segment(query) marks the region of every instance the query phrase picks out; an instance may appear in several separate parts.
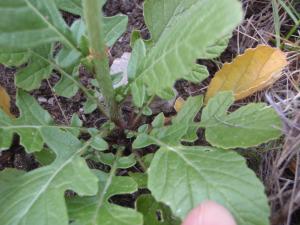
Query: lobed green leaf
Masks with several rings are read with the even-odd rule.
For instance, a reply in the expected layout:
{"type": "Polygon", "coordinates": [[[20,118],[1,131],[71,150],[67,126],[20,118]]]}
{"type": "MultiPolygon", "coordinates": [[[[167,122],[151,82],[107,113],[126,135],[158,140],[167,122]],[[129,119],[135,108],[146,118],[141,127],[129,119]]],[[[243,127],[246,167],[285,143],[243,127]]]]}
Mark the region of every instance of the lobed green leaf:
{"type": "MultiPolygon", "coordinates": [[[[44,60],[34,54],[30,54],[29,58],[27,60],[27,66],[18,70],[16,74],[16,82],[15,82],[17,87],[27,91],[31,91],[40,87],[42,80],[49,78],[53,69],[53,67],[48,63],[44,60]]],[[[38,48],[34,50],[36,54],[38,54],[45,58],[51,58],[51,54],[52,49],[50,44],[46,45],[38,48]]]]}
{"type": "Polygon", "coordinates": [[[202,113],[201,126],[205,128],[205,135],[208,142],[214,146],[226,149],[233,148],[245,148],[255,146],[277,138],[282,135],[281,129],[282,125],[279,117],[275,111],[270,107],[263,103],[252,103],[240,108],[232,113],[228,114],[227,111],[234,101],[234,97],[232,92],[221,92],[211,99],[208,104],[204,109],[202,113]]]}
{"type": "Polygon", "coordinates": [[[17,50],[25,50],[46,44],[56,41],[60,41],[71,48],[76,49],[75,43],[70,34],[70,31],[61,16],[59,11],[56,6],[54,1],[42,0],[11,0],[9,1],[1,1],[0,6],[0,49],[5,49],[10,51],[17,50]],[[11,15],[15,15],[12,20],[11,15]]]}
{"type": "Polygon", "coordinates": [[[40,132],[41,127],[47,127],[53,125],[53,121],[51,117],[48,112],[42,109],[33,97],[23,91],[19,90],[17,94],[17,106],[19,107],[20,113],[19,118],[15,119],[8,116],[2,111],[0,109],[0,148],[1,150],[9,148],[12,142],[13,134],[15,133],[19,134],[20,138],[20,144],[24,146],[24,147],[27,152],[31,152],[40,151],[43,147],[44,142],[40,132]]]}
{"type": "Polygon", "coordinates": [[[108,201],[112,196],[131,193],[137,191],[137,185],[133,179],[129,177],[120,177],[114,176],[112,177],[100,171],[94,171],[98,177],[99,181],[99,190],[98,194],[94,197],[76,197],[68,199],[68,207],[70,218],[75,221],[82,225],[117,225],[143,225],[143,220],[142,215],[136,211],[132,209],[123,207],[113,204],[108,201]]]}
{"type": "Polygon", "coordinates": [[[137,210],[143,214],[144,218],[144,225],[178,225],[180,224],[180,220],[172,215],[172,213],[169,207],[155,200],[154,197],[149,194],[145,194],[147,195],[142,195],[137,199],[136,204],[137,210]],[[158,213],[160,218],[159,220],[158,218],[158,213]]]}
{"type": "Polygon", "coordinates": [[[194,122],[195,117],[200,110],[202,106],[203,102],[203,96],[194,96],[196,97],[191,97],[185,102],[180,111],[172,120],[172,125],[163,127],[163,115],[159,114],[153,121],[154,128],[152,130],[149,135],[146,133],[140,133],[137,137],[133,143],[133,148],[137,149],[139,148],[143,148],[155,143],[150,137],[153,137],[167,143],[171,143],[176,144],[180,143],[180,141],[195,141],[197,138],[197,131],[199,127],[199,124],[194,122]]]}
{"type": "Polygon", "coordinates": [[[172,146],[159,141],[156,143],[162,146],[155,156],[148,171],[149,175],[148,183],[148,187],[157,201],[162,202],[170,206],[174,214],[182,219],[186,217],[190,210],[197,206],[205,200],[211,200],[215,201],[229,209],[234,216],[238,224],[243,225],[265,225],[269,224],[268,218],[270,213],[267,199],[264,193],[264,188],[262,184],[251,170],[247,168],[244,158],[234,152],[206,147],[198,147],[172,146]]]}
{"type": "Polygon", "coordinates": [[[68,225],[69,221],[64,196],[65,190],[74,190],[79,196],[87,195],[89,196],[97,193],[97,178],[90,170],[86,164],[85,160],[80,157],[82,153],[88,146],[88,144],[83,145],[78,139],[69,133],[60,130],[56,128],[41,128],[41,134],[46,143],[56,153],[56,158],[54,162],[48,166],[40,168],[30,172],[26,173],[14,171],[12,175],[10,170],[6,171],[0,173],[1,180],[5,178],[5,183],[0,186],[0,212],[1,224],[6,225],[13,225],[17,224],[30,225],[50,224],[63,225],[68,225]]]}

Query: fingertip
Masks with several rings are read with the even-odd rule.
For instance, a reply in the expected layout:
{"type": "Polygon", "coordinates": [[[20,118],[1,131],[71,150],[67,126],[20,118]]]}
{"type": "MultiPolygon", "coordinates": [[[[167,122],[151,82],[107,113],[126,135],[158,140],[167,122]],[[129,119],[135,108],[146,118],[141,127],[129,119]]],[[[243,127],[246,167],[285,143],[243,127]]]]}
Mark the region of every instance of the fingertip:
{"type": "Polygon", "coordinates": [[[182,225],[236,225],[236,223],[233,217],[229,211],[221,205],[212,201],[206,201],[202,203],[202,204],[195,208],[190,212],[185,220],[182,225]]]}

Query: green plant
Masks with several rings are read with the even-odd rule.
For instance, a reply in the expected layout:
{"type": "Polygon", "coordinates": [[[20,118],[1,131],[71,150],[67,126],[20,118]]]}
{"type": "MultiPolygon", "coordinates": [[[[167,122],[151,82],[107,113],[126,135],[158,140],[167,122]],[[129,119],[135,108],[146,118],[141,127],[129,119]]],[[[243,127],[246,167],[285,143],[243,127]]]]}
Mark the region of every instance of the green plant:
{"type": "Polygon", "coordinates": [[[229,209],[239,224],[263,225],[268,223],[269,209],[263,186],[252,171],[248,169],[244,159],[232,149],[254,146],[279,137],[281,124],[274,110],[264,104],[250,104],[230,113],[226,113],[234,100],[232,92],[221,92],[211,99],[202,111],[201,123],[194,120],[203,106],[203,96],[190,97],[169,125],[165,125],[163,113],[158,114],[151,124],[139,124],[142,113],[149,113],[149,105],[156,95],[166,100],[174,97],[172,86],[176,80],[183,79],[199,83],[209,75],[205,67],[194,63],[197,58],[210,59],[218,56],[227,46],[228,38],[233,30],[242,21],[242,9],[237,0],[147,0],[144,5],[146,23],[151,34],[151,40],[143,40],[136,31],[132,36],[133,50],[128,69],[129,84],[114,90],[105,46],[112,46],[126,29],[127,17],[120,15],[108,18],[102,16],[100,9],[104,2],[99,0],[81,0],[70,1],[58,0],[12,0],[0,2],[0,63],[18,67],[26,63],[27,67],[20,67],[16,75],[17,103],[21,116],[13,118],[0,109],[0,150],[10,148],[14,133],[19,135],[21,144],[28,153],[33,153],[43,166],[27,173],[13,169],[6,169],[0,173],[0,221],[1,225],[80,224],[132,225],[147,224],[178,224],[192,208],[207,199],[215,200],[229,209]],[[97,108],[109,119],[100,129],[84,127],[78,116],[74,115],[68,124],[58,126],[51,117],[28,92],[38,88],[42,80],[49,78],[53,69],[61,75],[61,79],[54,88],[57,95],[72,98],[80,89],[87,99],[85,105],[86,113],[90,113],[97,108]],[[148,188],[152,195],[138,197],[137,209],[127,208],[113,203],[112,196],[136,192],[140,188],[148,188]],[[119,107],[128,95],[132,95],[132,103],[138,112],[133,120],[125,121],[119,107]],[[134,140],[129,149],[132,153],[125,155],[125,146],[112,144],[106,141],[116,130],[125,134],[129,143],[134,140]],[[89,89],[80,82],[78,69],[82,65],[94,75],[94,89],[89,89]],[[82,17],[68,27],[62,18],[58,9],[69,11],[82,17]],[[197,132],[200,128],[205,129],[205,137],[212,147],[191,145],[197,138],[197,132]],[[109,171],[91,170],[86,163],[86,159],[108,165],[109,171]],[[165,221],[159,221],[154,214],[148,215],[145,209],[149,205],[155,208],[150,213],[160,212],[165,221]],[[150,144],[160,148],[154,153],[148,154],[147,149],[150,144]],[[128,172],[136,163],[143,173],[128,172]],[[117,176],[119,170],[125,171],[129,176],[117,176]],[[86,140],[79,134],[88,134],[90,138],[86,140]]]}

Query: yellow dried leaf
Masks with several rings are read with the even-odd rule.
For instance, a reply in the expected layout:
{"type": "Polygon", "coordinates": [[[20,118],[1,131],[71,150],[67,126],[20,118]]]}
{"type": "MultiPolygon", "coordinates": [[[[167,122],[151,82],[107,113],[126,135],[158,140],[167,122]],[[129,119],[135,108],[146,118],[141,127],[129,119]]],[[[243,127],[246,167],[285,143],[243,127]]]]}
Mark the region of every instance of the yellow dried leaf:
{"type": "Polygon", "coordinates": [[[10,111],[10,98],[6,91],[3,87],[0,86],[0,108],[7,114],[12,117],[13,117],[13,116],[10,111]]]}
{"type": "Polygon", "coordinates": [[[175,109],[177,113],[181,110],[185,102],[186,101],[182,98],[181,97],[177,98],[174,105],[174,109],[175,109]]]}
{"type": "Polygon", "coordinates": [[[206,95],[205,102],[207,103],[209,99],[221,91],[233,91],[236,100],[242,99],[273,84],[277,80],[281,77],[281,72],[284,67],[288,64],[286,56],[280,49],[270,47],[265,45],[261,45],[254,49],[249,49],[242,55],[236,57],[232,63],[226,63],[220,71],[216,73],[210,84],[206,95]]]}

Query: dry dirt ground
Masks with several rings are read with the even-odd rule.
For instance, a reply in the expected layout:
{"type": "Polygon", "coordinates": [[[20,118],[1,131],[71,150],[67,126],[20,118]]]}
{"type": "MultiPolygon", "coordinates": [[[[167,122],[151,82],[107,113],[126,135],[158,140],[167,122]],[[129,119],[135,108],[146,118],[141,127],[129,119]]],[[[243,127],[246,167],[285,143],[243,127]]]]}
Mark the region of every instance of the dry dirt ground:
{"type": "MultiPolygon", "coordinates": [[[[264,101],[273,106],[280,115],[285,125],[285,137],[242,154],[248,159],[249,164],[265,184],[272,211],[271,221],[273,225],[287,224],[300,225],[300,103],[300,93],[299,89],[300,79],[300,32],[298,26],[291,37],[285,38],[294,25],[293,21],[286,11],[279,4],[280,35],[283,44],[282,49],[288,54],[289,65],[284,72],[282,78],[271,87],[235,104],[241,105],[251,102],[264,101]]],[[[236,55],[241,54],[248,48],[252,48],[260,44],[268,44],[274,47],[276,34],[272,4],[272,0],[242,0],[245,12],[245,19],[242,25],[236,29],[227,49],[218,59],[199,62],[207,66],[212,76],[225,62],[230,62],[236,55]]],[[[98,127],[104,120],[101,114],[97,111],[89,115],[84,115],[82,109],[84,97],[81,93],[70,99],[55,96],[52,90],[53,85],[60,79],[56,73],[48,80],[43,82],[42,87],[32,93],[39,101],[44,108],[48,110],[57,122],[63,124],[70,119],[73,113],[78,113],[87,127],[98,127]]],[[[142,0],[108,0],[104,10],[106,15],[110,16],[120,13],[128,15],[129,19],[128,30],[110,50],[111,61],[121,56],[123,52],[131,51],[129,43],[131,30],[136,29],[142,31],[142,36],[147,39],[149,35],[143,19],[143,13],[142,0]]],[[[38,166],[33,157],[24,153],[22,147],[18,145],[18,140],[16,139],[11,149],[0,154],[0,170],[6,167],[13,167],[30,171],[38,166]]],[[[183,97],[205,93],[210,78],[202,83],[197,85],[184,81],[178,81],[175,86],[179,94],[183,97]]],[[[6,88],[13,102],[15,98],[14,76],[16,68],[6,68],[0,64],[0,85],[6,88]]],[[[281,0],[286,3],[290,3],[300,15],[300,0],[281,0]]],[[[82,70],[80,75],[82,83],[88,85],[91,76],[82,70]]],[[[72,15],[63,13],[69,24],[76,18],[72,15]]],[[[16,116],[19,112],[13,103],[12,111],[16,116]]]]}

